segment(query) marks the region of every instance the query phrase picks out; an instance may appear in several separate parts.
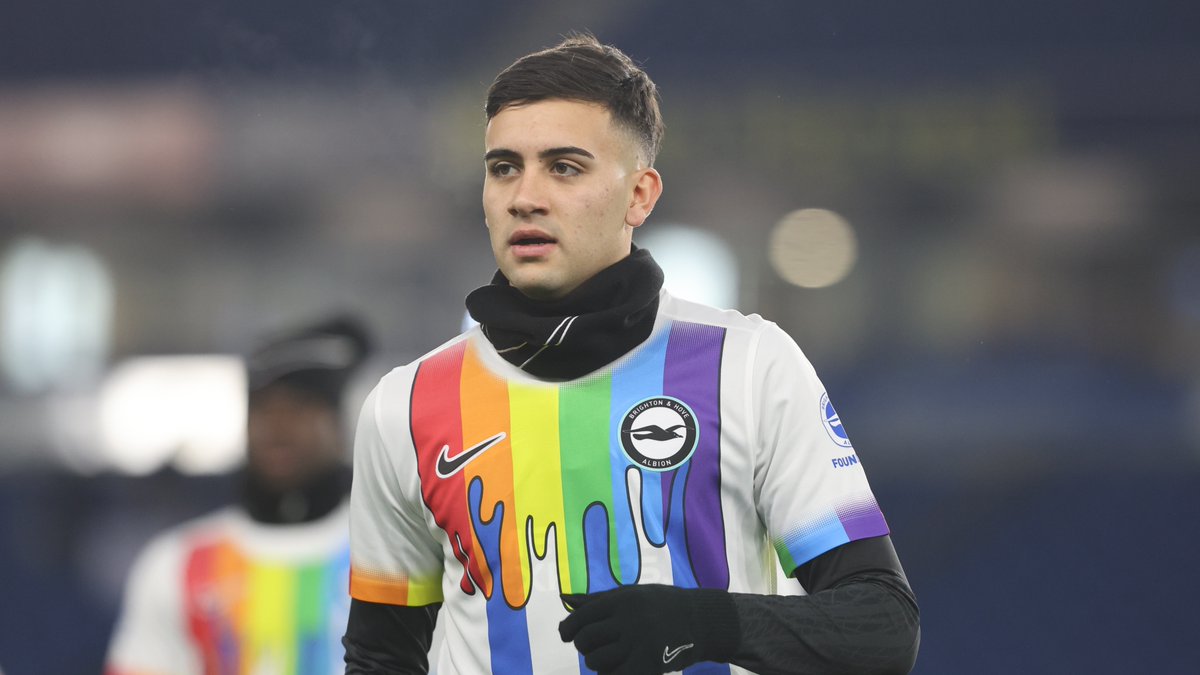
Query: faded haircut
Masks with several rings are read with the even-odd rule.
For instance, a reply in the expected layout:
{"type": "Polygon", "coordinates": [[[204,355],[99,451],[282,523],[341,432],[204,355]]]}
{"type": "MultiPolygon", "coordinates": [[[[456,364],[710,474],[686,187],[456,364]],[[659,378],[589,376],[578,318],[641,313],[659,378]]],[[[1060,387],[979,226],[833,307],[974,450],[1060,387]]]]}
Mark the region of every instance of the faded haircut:
{"type": "Polygon", "coordinates": [[[609,111],[615,124],[634,135],[646,166],[652,166],[660,148],[664,131],[657,88],[649,76],[622,51],[614,47],[601,44],[592,34],[571,34],[556,46],[521,57],[498,75],[488,90],[485,109],[488,121],[506,107],[550,99],[561,99],[599,104],[609,111]]]}

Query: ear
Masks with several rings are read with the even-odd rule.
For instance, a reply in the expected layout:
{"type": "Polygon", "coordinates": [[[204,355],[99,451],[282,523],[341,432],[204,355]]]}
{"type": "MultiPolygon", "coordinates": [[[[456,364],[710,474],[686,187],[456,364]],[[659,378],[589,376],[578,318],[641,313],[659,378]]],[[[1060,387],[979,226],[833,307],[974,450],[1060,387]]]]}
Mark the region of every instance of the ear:
{"type": "Polygon", "coordinates": [[[661,176],[654,168],[646,168],[640,170],[632,191],[630,203],[625,216],[625,222],[628,226],[636,228],[644,223],[652,211],[663,191],[663,185],[661,176]]]}

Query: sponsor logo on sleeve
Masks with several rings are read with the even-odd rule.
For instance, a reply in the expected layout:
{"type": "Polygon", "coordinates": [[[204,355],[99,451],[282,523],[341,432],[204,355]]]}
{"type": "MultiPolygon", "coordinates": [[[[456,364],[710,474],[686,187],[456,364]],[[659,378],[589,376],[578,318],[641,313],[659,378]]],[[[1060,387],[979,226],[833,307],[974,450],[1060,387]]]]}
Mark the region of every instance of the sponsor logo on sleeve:
{"type": "Polygon", "coordinates": [[[839,446],[845,448],[853,447],[850,441],[838,414],[830,401],[827,393],[823,392],[820,398],[819,413],[822,423],[830,438],[839,446]]]}

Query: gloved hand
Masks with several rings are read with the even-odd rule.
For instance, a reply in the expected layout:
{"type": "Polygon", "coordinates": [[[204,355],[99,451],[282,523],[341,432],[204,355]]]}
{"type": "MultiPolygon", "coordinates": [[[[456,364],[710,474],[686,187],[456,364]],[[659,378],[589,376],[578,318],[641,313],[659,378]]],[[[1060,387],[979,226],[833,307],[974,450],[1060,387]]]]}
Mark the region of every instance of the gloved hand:
{"type": "Polygon", "coordinates": [[[725,591],[712,589],[689,589],[650,584],[625,586],[599,593],[563,595],[562,599],[571,612],[558,626],[563,642],[573,642],[588,667],[604,675],[636,675],[677,671],[700,661],[729,662],[740,644],[737,614],[731,595],[725,591]]]}

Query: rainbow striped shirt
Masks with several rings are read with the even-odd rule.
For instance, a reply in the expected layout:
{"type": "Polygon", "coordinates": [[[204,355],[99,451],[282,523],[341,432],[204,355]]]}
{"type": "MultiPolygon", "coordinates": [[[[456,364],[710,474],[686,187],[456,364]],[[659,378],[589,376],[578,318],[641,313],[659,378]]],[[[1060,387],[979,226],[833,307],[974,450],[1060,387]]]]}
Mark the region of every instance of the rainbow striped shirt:
{"type": "Polygon", "coordinates": [[[315,522],[291,525],[265,525],[253,521],[239,508],[231,507],[161,534],[140,555],[131,572],[121,616],[109,654],[106,672],[112,675],[186,674],[231,675],[268,673],[282,675],[325,675],[345,672],[341,642],[348,616],[349,600],[346,593],[349,574],[348,505],[344,505],[328,516],[315,522]]]}
{"type": "MultiPolygon", "coordinates": [[[[772,323],[675,299],[664,292],[654,331],[645,343],[604,369],[570,382],[539,381],[504,361],[476,328],[382,379],[365,404],[357,433],[351,523],[351,594],[360,600],[406,605],[443,602],[444,641],[436,660],[441,673],[589,673],[570,644],[561,643],[556,628],[566,613],[558,594],[602,591],[626,584],[657,583],[772,594],[777,576],[847,541],[888,533],[856,455],[811,366],[795,344],[772,323]]],[[[696,664],[685,672],[739,672],[725,664],[696,664]]]]}

